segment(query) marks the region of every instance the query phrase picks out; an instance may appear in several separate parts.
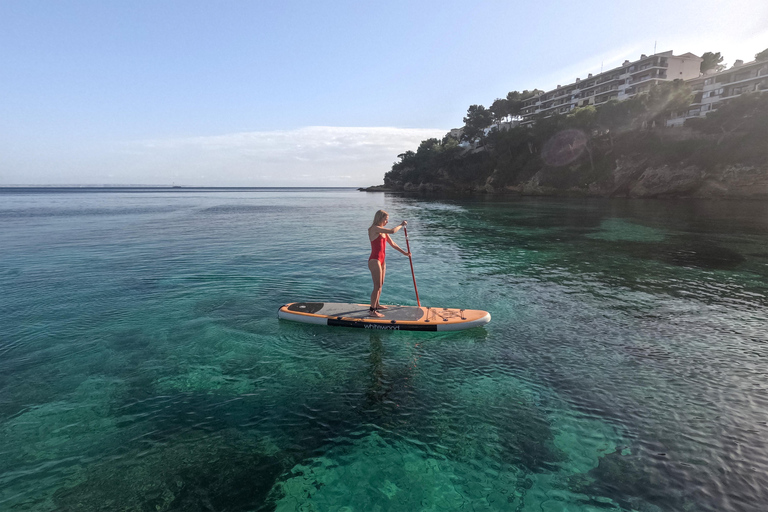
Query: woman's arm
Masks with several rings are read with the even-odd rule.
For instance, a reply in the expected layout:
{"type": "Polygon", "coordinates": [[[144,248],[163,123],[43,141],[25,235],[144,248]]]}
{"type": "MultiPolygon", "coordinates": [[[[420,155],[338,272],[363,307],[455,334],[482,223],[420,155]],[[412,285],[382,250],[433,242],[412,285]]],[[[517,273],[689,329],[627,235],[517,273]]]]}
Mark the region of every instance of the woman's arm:
{"type": "Polygon", "coordinates": [[[372,226],[375,233],[393,234],[397,232],[404,227],[408,223],[403,220],[401,224],[393,228],[386,228],[379,226],[372,226]]]}
{"type": "Polygon", "coordinates": [[[391,238],[392,237],[387,236],[387,240],[388,242],[392,247],[406,256],[411,256],[411,254],[405,251],[398,246],[391,238]]]}

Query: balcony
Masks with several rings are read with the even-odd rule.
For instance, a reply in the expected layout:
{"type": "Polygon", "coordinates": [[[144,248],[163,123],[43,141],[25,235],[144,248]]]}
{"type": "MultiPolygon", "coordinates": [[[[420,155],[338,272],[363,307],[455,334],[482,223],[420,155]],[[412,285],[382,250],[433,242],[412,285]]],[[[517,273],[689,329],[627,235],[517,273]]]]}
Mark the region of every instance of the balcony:
{"type": "Polygon", "coordinates": [[[628,84],[635,84],[655,79],[666,79],[667,77],[666,73],[657,73],[653,72],[647,76],[642,76],[628,81],[628,84]]]}
{"type": "Polygon", "coordinates": [[[605,77],[597,81],[597,85],[600,85],[604,83],[620,79],[620,75],[612,75],[608,77],[605,77]]]}
{"type": "Polygon", "coordinates": [[[618,90],[618,86],[615,85],[610,87],[599,91],[597,94],[598,96],[618,90]]]}
{"type": "Polygon", "coordinates": [[[617,94],[612,94],[614,95],[609,95],[595,101],[595,105],[599,105],[607,102],[611,100],[619,98],[617,94]]]}
{"type": "Polygon", "coordinates": [[[629,74],[633,75],[653,68],[668,68],[668,64],[665,60],[664,62],[648,63],[642,65],[642,66],[638,67],[633,70],[634,66],[630,68],[629,74]]]}

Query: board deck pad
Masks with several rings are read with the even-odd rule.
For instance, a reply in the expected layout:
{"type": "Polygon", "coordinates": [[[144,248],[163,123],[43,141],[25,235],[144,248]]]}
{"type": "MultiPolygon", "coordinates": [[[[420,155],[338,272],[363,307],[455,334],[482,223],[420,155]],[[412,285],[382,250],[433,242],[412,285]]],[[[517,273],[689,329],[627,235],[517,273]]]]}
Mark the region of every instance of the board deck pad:
{"type": "Polygon", "coordinates": [[[489,322],[491,317],[488,312],[478,310],[391,305],[387,305],[387,309],[378,309],[382,317],[370,317],[369,304],[309,302],[298,302],[284,305],[279,309],[278,316],[282,319],[323,325],[385,330],[445,331],[466,329],[483,325],[489,322]]]}

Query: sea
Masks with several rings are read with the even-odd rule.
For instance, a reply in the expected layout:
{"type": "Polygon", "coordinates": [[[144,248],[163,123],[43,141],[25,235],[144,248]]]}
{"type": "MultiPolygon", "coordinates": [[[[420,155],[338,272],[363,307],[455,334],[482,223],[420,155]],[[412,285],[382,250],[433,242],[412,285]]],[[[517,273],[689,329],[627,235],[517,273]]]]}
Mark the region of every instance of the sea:
{"type": "MultiPolygon", "coordinates": [[[[504,511],[569,512],[764,511],[768,501],[768,206],[767,202],[493,197],[420,197],[342,189],[13,189],[0,189],[0,511],[504,511]],[[382,303],[415,305],[414,277],[422,305],[489,310],[493,320],[484,327],[449,333],[378,331],[308,325],[277,319],[278,307],[292,301],[368,302],[371,290],[367,228],[379,208],[389,212],[392,225],[407,219],[414,274],[407,258],[389,248],[382,303]]],[[[406,247],[402,230],[392,238],[406,247]]]]}

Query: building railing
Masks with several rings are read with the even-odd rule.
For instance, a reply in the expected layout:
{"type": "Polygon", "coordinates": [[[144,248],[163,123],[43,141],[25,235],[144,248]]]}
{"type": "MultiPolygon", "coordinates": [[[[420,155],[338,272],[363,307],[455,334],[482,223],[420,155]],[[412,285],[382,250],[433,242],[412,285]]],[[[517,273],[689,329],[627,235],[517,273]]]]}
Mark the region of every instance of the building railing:
{"type": "Polygon", "coordinates": [[[601,95],[615,91],[617,91],[619,86],[615,85],[608,88],[598,91],[596,95],[601,95]]]}
{"type": "Polygon", "coordinates": [[[652,64],[647,64],[633,70],[632,71],[630,67],[629,75],[640,73],[640,72],[649,70],[653,68],[668,68],[669,64],[665,62],[664,63],[652,64]]]}
{"type": "Polygon", "coordinates": [[[645,77],[641,77],[629,80],[627,84],[635,84],[655,79],[666,79],[667,76],[666,73],[662,73],[656,74],[655,73],[645,77]]]}
{"type": "Polygon", "coordinates": [[[619,76],[615,75],[614,75],[600,79],[597,83],[597,85],[598,85],[615,80],[619,79],[619,76]]]}

